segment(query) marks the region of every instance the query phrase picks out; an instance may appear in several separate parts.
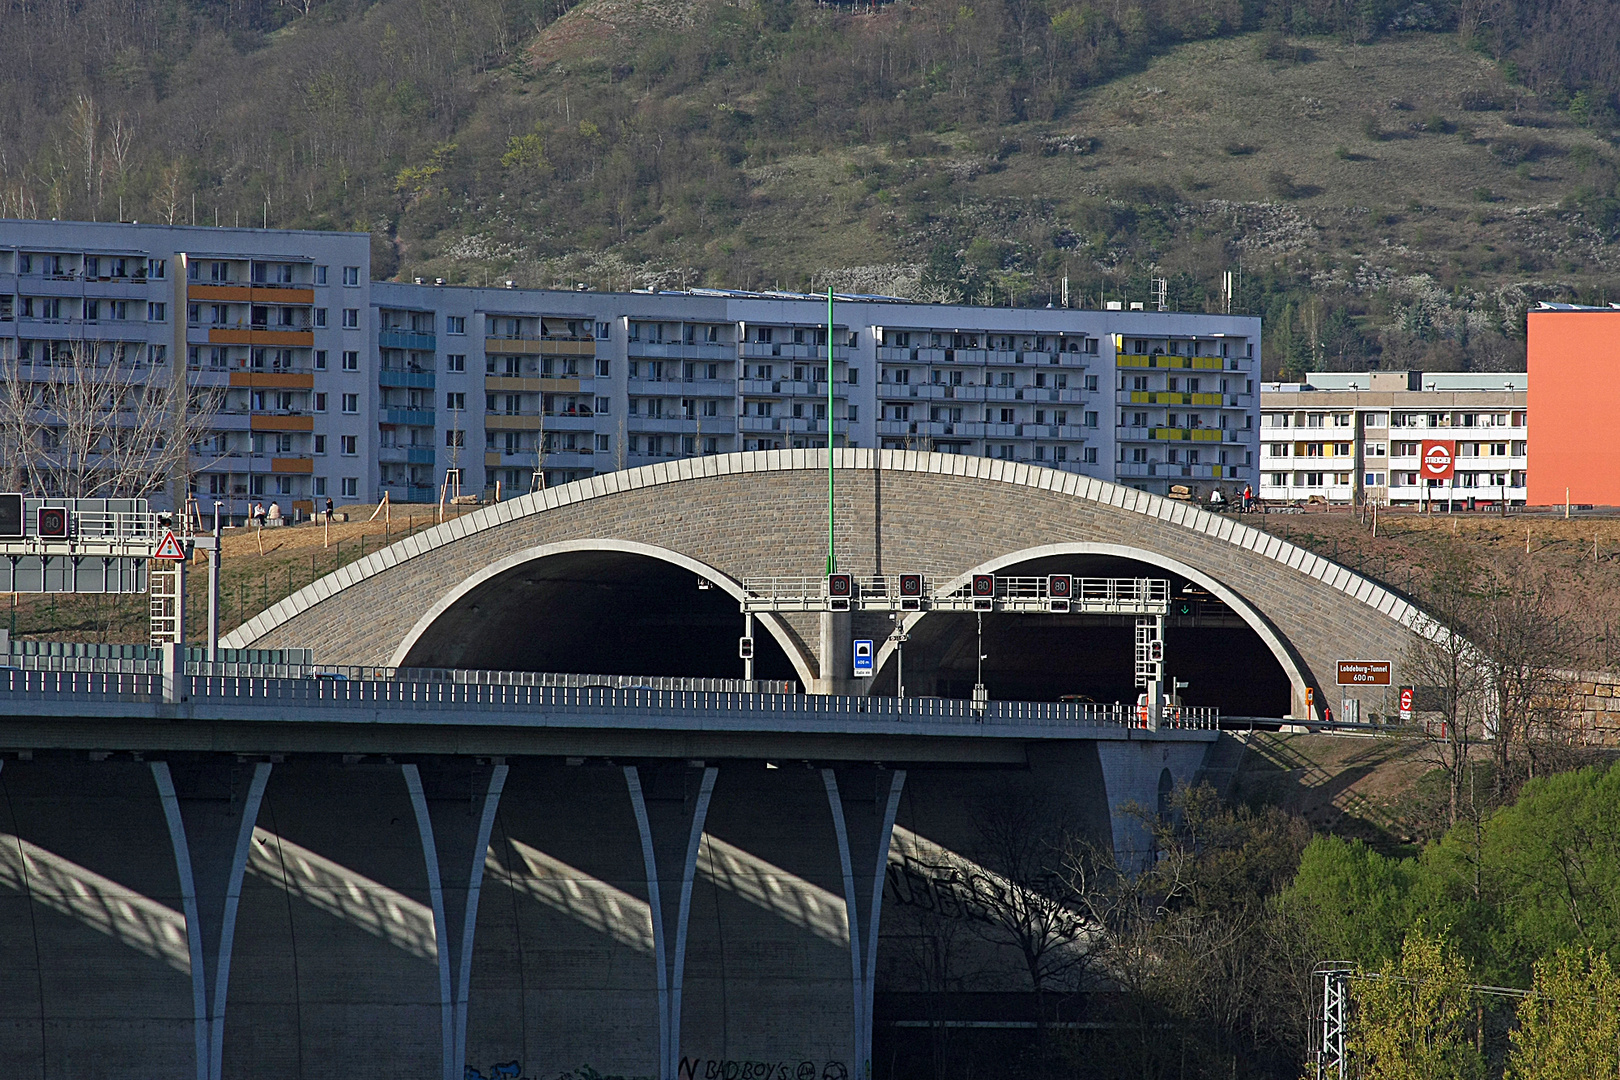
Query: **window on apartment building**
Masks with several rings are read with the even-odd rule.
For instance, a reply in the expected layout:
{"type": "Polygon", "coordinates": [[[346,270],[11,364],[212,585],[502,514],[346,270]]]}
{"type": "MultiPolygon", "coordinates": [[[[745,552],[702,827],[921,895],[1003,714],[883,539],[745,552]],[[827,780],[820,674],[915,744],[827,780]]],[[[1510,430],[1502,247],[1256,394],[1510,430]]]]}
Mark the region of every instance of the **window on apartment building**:
{"type": "Polygon", "coordinates": [[[345,498],[356,498],[358,494],[358,482],[357,478],[351,477],[343,477],[341,483],[341,495],[345,498]]]}
{"type": "Polygon", "coordinates": [[[339,435],[340,453],[345,456],[357,456],[357,435],[339,435]]]}
{"type": "Polygon", "coordinates": [[[610,334],[610,324],[606,322],[595,322],[595,337],[600,340],[605,340],[609,338],[610,334]]]}
{"type": "Polygon", "coordinates": [[[318,328],[324,328],[328,326],[328,309],[324,308],[315,308],[313,313],[314,315],[314,326],[318,328]]]}
{"type": "Polygon", "coordinates": [[[849,403],[846,407],[846,420],[851,423],[858,422],[859,417],[858,410],[858,405],[854,403],[849,403]]]}
{"type": "Polygon", "coordinates": [[[167,346],[162,344],[149,344],[147,352],[147,360],[148,364],[156,366],[165,364],[167,359],[167,346]]]}
{"type": "Polygon", "coordinates": [[[328,267],[324,265],[317,265],[313,267],[313,283],[316,285],[326,285],[328,282],[328,267]]]}
{"type": "Polygon", "coordinates": [[[359,276],[360,268],[357,266],[347,266],[343,268],[342,282],[344,286],[357,287],[360,283],[359,276]]]}
{"type": "Polygon", "coordinates": [[[609,410],[609,398],[602,396],[597,396],[594,402],[594,410],[597,415],[606,415],[609,410]]]}
{"type": "Polygon", "coordinates": [[[358,371],[359,367],[359,355],[358,351],[352,350],[347,350],[342,353],[342,369],[346,371],[358,371]]]}
{"type": "Polygon", "coordinates": [[[595,436],[595,448],[596,452],[603,453],[609,452],[611,444],[610,436],[599,434],[595,436]]]}
{"type": "Polygon", "coordinates": [[[313,452],[316,454],[326,454],[326,436],[323,434],[316,434],[313,438],[313,452]]]}
{"type": "Polygon", "coordinates": [[[445,333],[451,335],[464,335],[466,332],[466,320],[464,316],[446,316],[445,321],[445,333]]]}
{"type": "Polygon", "coordinates": [[[346,414],[357,414],[359,410],[358,407],[358,401],[359,395],[355,393],[345,393],[341,395],[341,411],[346,414]]]}
{"type": "Polygon", "coordinates": [[[447,392],[445,402],[445,409],[452,411],[465,411],[465,398],[466,396],[464,392],[447,392]]]}
{"type": "Polygon", "coordinates": [[[445,433],[445,443],[446,447],[455,448],[461,448],[465,446],[465,431],[460,429],[447,429],[445,433]]]}
{"type": "Polygon", "coordinates": [[[1086,411],[1084,414],[1084,426],[1091,428],[1095,428],[1099,426],[1099,413],[1095,411],[1086,411]]]}
{"type": "Polygon", "coordinates": [[[464,372],[466,369],[466,354],[447,354],[446,359],[446,370],[450,372],[464,372]]]}
{"type": "Polygon", "coordinates": [[[147,321],[152,322],[164,322],[167,318],[167,304],[160,302],[148,302],[147,307],[147,321]]]}
{"type": "Polygon", "coordinates": [[[342,326],[346,329],[359,329],[359,309],[343,309],[342,316],[342,326]]]}
{"type": "Polygon", "coordinates": [[[313,366],[317,370],[325,370],[327,366],[327,350],[314,350],[313,366]]]}
{"type": "Polygon", "coordinates": [[[162,279],[166,278],[166,268],[167,264],[165,259],[147,259],[147,277],[153,279],[162,279]]]}
{"type": "Polygon", "coordinates": [[[201,320],[200,316],[201,308],[201,304],[187,304],[187,321],[188,325],[193,326],[199,325],[201,320]]]}

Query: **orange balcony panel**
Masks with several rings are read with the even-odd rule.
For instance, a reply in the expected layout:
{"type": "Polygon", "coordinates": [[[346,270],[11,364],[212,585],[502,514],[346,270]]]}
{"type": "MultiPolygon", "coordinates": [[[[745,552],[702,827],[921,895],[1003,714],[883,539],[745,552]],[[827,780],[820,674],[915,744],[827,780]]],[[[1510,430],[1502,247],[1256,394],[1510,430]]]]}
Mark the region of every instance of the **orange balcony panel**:
{"type": "Polygon", "coordinates": [[[186,298],[191,301],[207,301],[245,303],[250,303],[252,298],[251,289],[247,286],[223,285],[189,285],[186,298]]]}
{"type": "Polygon", "coordinates": [[[309,331],[281,331],[238,329],[209,329],[208,334],[209,344],[296,347],[313,347],[315,335],[309,331]]]}
{"type": "Polygon", "coordinates": [[[292,505],[294,510],[303,512],[307,514],[313,515],[314,511],[314,500],[293,500],[292,505]]]}
{"type": "Polygon", "coordinates": [[[486,452],[484,461],[486,468],[497,467],[502,464],[502,454],[498,452],[486,452]]]}
{"type": "Polygon", "coordinates": [[[230,374],[230,386],[263,389],[312,389],[314,381],[313,373],[290,373],[235,371],[230,374]]]}
{"type": "Polygon", "coordinates": [[[313,431],[313,417],[305,416],[254,414],[250,416],[250,430],[272,432],[309,432],[313,431]]]}
{"type": "Polygon", "coordinates": [[[313,470],[313,458],[290,458],[272,457],[271,462],[271,473],[276,474],[311,474],[313,470]]]}
{"type": "Polygon", "coordinates": [[[251,291],[252,302],[258,304],[290,306],[308,306],[314,303],[314,289],[290,287],[269,288],[256,286],[251,291]]]}

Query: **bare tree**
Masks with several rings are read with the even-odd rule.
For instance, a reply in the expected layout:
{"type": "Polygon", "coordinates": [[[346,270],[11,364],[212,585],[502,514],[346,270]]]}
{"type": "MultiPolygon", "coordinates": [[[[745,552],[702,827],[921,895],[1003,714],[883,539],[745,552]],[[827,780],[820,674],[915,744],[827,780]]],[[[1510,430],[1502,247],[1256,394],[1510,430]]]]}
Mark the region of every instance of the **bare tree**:
{"type": "Polygon", "coordinates": [[[1509,795],[1515,747],[1522,746],[1528,753],[1530,769],[1534,770],[1536,743],[1561,733],[1569,717],[1577,712],[1578,681],[1572,669],[1576,657],[1582,654],[1586,636],[1563,594],[1549,581],[1546,572],[1535,566],[1484,567],[1479,579],[1477,611],[1472,621],[1471,636],[1483,654],[1486,695],[1495,762],[1494,795],[1499,803],[1509,795]]]}
{"type": "Polygon", "coordinates": [[[196,464],[193,457],[220,407],[219,391],[188,385],[184,371],[173,372],[166,363],[150,364],[144,343],[76,341],[34,357],[25,371],[21,358],[5,360],[0,388],[0,444],[12,482],[18,489],[70,498],[145,498],[175,485],[181,498],[196,464]]]}
{"type": "Polygon", "coordinates": [[[1491,694],[1488,656],[1467,636],[1478,623],[1482,600],[1476,559],[1458,547],[1447,547],[1440,552],[1420,593],[1425,619],[1408,652],[1405,665],[1409,676],[1433,698],[1419,704],[1420,710],[1439,718],[1426,728],[1430,758],[1447,773],[1449,825],[1455,826],[1464,813],[1466,796],[1471,790],[1474,746],[1482,737],[1491,694]]]}
{"type": "Polygon", "coordinates": [[[1062,809],[1035,792],[1011,785],[976,808],[977,843],[974,849],[976,865],[961,868],[962,884],[980,918],[970,921],[971,929],[985,940],[1017,951],[1035,998],[1037,1032],[1045,1031],[1047,993],[1077,987],[1090,967],[1096,949],[1097,923],[1072,888],[1077,864],[1076,854],[1083,846],[1079,830],[1071,827],[1062,809]]]}

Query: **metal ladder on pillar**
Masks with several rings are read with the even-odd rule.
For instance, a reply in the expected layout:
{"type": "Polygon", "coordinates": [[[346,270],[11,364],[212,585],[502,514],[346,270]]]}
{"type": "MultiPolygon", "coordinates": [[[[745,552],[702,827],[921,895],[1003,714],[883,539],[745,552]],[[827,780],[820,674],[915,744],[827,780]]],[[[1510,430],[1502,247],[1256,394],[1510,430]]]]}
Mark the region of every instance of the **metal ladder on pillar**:
{"type": "Polygon", "coordinates": [[[148,565],[150,634],[150,646],[157,647],[171,642],[183,644],[180,638],[183,617],[181,606],[183,599],[181,577],[184,572],[184,563],[171,560],[149,559],[148,565]]]}
{"type": "Polygon", "coordinates": [[[1135,670],[1136,686],[1145,689],[1163,679],[1164,647],[1164,616],[1138,617],[1135,626],[1135,670]]]}

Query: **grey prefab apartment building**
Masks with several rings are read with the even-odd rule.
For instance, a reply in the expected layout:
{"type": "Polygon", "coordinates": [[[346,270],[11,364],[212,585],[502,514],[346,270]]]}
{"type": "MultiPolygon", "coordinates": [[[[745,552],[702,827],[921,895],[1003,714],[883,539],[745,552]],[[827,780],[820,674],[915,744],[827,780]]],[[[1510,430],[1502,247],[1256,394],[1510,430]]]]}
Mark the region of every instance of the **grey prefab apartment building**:
{"type": "Polygon", "coordinates": [[[447,473],[461,492],[526,493],[538,471],[549,486],[607,471],[692,455],[827,446],[830,368],[834,444],[979,455],[1079,472],[1162,493],[1178,483],[1200,493],[1251,481],[1258,444],[1258,318],[1147,312],[993,308],[915,303],[883,297],[837,296],[829,351],[825,296],[709,290],[615,293],[380,283],[373,284],[378,340],[381,485],[396,499],[435,499],[447,473]]]}
{"type": "MultiPolygon", "coordinates": [[[[827,445],[830,423],[834,444],[980,455],[1081,473],[1160,493],[1182,484],[1195,496],[1256,481],[1259,450],[1258,317],[1115,310],[1020,309],[915,303],[889,297],[837,296],[829,360],[826,297],[710,290],[610,293],[370,281],[368,234],[133,224],[0,220],[0,367],[19,385],[59,380],[72,354],[124,367],[132,384],[181,385],[219,401],[192,448],[190,487],[206,510],[215,501],[239,516],[255,501],[308,512],[325,502],[436,501],[449,494],[509,497],[598,473],[686,456],[827,445]]],[[[42,413],[40,439],[50,442],[50,417],[42,413]]]]}
{"type": "MultiPolygon", "coordinates": [[[[46,386],[76,364],[123,368],[112,379],[125,388],[183,385],[218,405],[192,446],[191,487],[206,511],[215,500],[240,515],[253,500],[307,510],[325,496],[353,500],[375,497],[376,381],[373,375],[368,234],[131,224],[2,220],[0,224],[0,367],[13,388],[46,386]]],[[[57,418],[43,410],[37,437],[49,446],[57,418]]],[[[159,506],[176,495],[152,494],[159,506]]],[[[121,421],[108,417],[109,434],[121,421]]]]}

